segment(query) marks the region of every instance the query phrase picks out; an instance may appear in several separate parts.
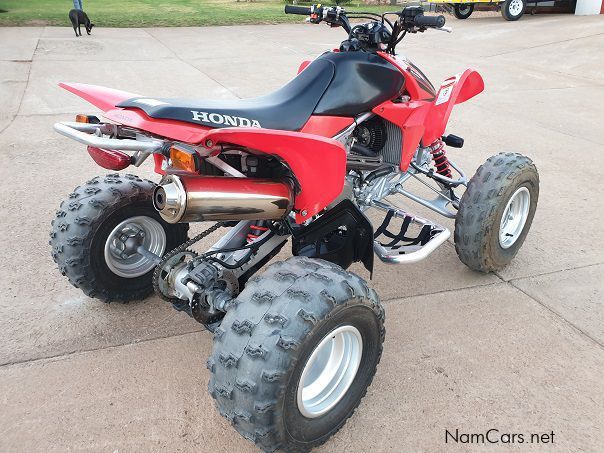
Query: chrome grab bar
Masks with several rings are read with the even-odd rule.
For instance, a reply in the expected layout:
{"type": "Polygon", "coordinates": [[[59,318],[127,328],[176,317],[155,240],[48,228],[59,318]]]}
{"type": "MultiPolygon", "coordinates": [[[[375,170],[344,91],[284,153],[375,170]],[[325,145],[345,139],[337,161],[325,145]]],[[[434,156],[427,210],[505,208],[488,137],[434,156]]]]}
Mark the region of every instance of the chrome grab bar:
{"type": "Polygon", "coordinates": [[[124,151],[136,151],[147,155],[160,150],[163,146],[165,142],[150,139],[147,141],[128,139],[120,139],[103,137],[103,132],[108,132],[107,127],[113,125],[69,122],[58,122],[53,125],[55,131],[67,137],[89,146],[105,149],[119,150],[124,151]]]}

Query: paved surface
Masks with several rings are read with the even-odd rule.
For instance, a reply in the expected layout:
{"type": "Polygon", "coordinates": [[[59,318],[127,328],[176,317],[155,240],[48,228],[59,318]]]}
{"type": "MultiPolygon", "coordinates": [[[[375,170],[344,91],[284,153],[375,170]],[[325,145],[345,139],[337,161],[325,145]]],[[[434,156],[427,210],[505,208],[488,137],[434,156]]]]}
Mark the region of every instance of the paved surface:
{"type": "MultiPolygon", "coordinates": [[[[496,276],[471,273],[459,261],[450,242],[424,262],[408,267],[377,266],[373,284],[385,301],[388,331],[383,358],[376,378],[357,414],[321,451],[460,451],[481,449],[481,445],[445,445],[445,429],[477,434],[493,427],[508,433],[556,433],[553,447],[559,451],[604,451],[604,251],[603,242],[604,194],[602,157],[604,150],[604,17],[528,16],[516,23],[506,23],[498,17],[451,21],[455,34],[433,33],[409,37],[402,48],[436,83],[470,65],[481,71],[487,83],[486,93],[455,109],[450,130],[467,138],[464,149],[450,153],[470,173],[490,155],[505,150],[522,151],[533,158],[541,174],[541,195],[533,229],[514,263],[496,276]]],[[[52,123],[80,112],[94,112],[89,105],[55,86],[59,80],[93,83],[151,95],[226,98],[254,96],[276,88],[293,76],[300,60],[335,46],[343,38],[341,32],[323,27],[284,25],[173,29],[95,29],[92,37],[75,38],[69,28],[0,28],[0,236],[4,242],[0,250],[0,451],[153,451],[253,451],[216,412],[206,390],[208,374],[203,365],[211,347],[211,337],[193,321],[154,297],[142,303],[106,305],[85,297],[60,277],[49,256],[48,229],[56,207],[73,187],[100,172],[81,146],[51,132],[52,123]]],[[[140,174],[150,176],[149,169],[139,169],[140,174]]],[[[537,447],[522,445],[518,449],[531,450],[537,447]]]]}

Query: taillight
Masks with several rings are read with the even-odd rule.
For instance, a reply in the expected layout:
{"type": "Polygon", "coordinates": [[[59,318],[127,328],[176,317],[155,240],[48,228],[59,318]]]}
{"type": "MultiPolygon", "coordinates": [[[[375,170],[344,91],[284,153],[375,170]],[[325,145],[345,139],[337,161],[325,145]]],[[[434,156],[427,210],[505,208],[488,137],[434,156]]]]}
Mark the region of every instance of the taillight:
{"type": "Polygon", "coordinates": [[[87,147],[88,152],[95,162],[101,167],[112,170],[123,170],[131,164],[131,159],[129,155],[120,151],[103,149],[95,147],[89,146],[87,147]]]}

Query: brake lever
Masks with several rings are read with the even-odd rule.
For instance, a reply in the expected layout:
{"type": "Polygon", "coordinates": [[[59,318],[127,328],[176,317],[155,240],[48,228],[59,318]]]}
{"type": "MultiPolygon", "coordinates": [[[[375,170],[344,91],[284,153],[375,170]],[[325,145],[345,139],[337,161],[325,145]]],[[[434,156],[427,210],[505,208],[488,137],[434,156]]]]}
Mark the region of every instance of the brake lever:
{"type": "Polygon", "coordinates": [[[434,30],[441,31],[445,32],[450,33],[453,31],[452,27],[445,26],[438,28],[434,28],[434,30]]]}

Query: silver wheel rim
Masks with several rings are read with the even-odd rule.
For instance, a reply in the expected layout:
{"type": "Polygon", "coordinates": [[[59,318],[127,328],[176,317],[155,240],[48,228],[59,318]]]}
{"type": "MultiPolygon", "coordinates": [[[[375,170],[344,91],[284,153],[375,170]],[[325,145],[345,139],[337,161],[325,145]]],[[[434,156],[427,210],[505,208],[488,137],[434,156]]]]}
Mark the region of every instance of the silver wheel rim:
{"type": "Polygon", "coordinates": [[[339,327],[323,338],[314,350],[305,365],[298,385],[297,396],[297,402],[298,408],[302,415],[308,418],[316,418],[330,411],[344,396],[350,387],[356,375],[362,358],[363,342],[360,332],[353,326],[347,325],[339,327]]]}
{"type": "Polygon", "coordinates": [[[471,5],[469,4],[461,4],[458,9],[459,13],[464,15],[468,13],[471,7],[471,5]]]}
{"type": "Polygon", "coordinates": [[[500,224],[499,241],[502,248],[507,249],[513,245],[521,234],[527,221],[530,205],[530,191],[525,187],[521,187],[515,191],[509,200],[502,215],[500,224]]]}
{"type": "Polygon", "coordinates": [[[516,16],[520,14],[522,12],[523,4],[522,0],[512,0],[509,5],[509,11],[512,16],[516,16]]]}
{"type": "Polygon", "coordinates": [[[105,262],[110,270],[117,275],[126,278],[134,278],[144,275],[155,267],[155,262],[151,259],[138,253],[136,249],[141,246],[148,251],[159,256],[163,255],[166,245],[166,235],[164,229],[158,221],[150,217],[144,216],[136,216],[125,220],[118,224],[110,233],[105,244],[104,253],[105,262]]]}

